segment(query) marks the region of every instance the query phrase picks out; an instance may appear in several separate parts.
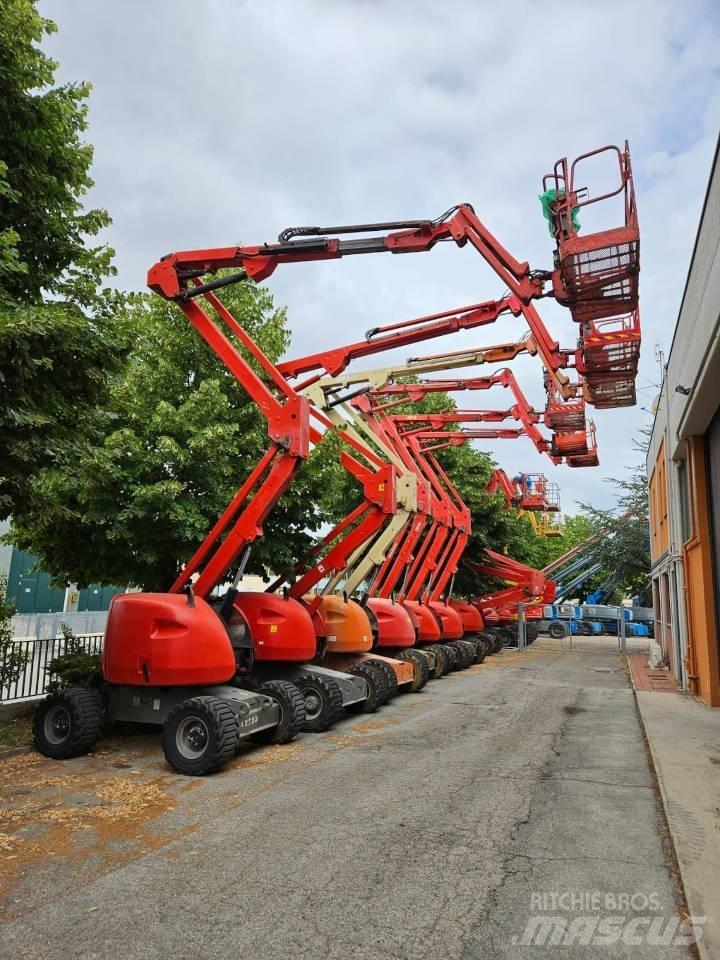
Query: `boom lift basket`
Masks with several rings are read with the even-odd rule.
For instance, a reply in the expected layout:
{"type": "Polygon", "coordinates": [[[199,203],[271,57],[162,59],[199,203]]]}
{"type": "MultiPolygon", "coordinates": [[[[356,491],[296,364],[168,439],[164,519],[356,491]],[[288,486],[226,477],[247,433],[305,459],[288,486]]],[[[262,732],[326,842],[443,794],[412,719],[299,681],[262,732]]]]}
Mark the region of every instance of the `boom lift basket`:
{"type": "Polygon", "coordinates": [[[570,165],[565,157],[556,163],[553,172],[543,178],[544,191],[554,187],[556,199],[551,205],[553,230],[557,243],[557,263],[560,274],[553,279],[558,299],[569,306],[574,319],[581,323],[632,311],[638,304],[639,234],[636,205],[627,141],[622,151],[616,146],[607,146],[579,156],[570,165]],[[619,184],[616,189],[596,197],[590,197],[586,188],[576,186],[576,169],[583,161],[604,153],[615,154],[618,162],[619,184]],[[621,196],[624,210],[624,224],[616,228],[580,236],[572,213],[592,204],[614,197],[621,196]]]}
{"type": "Polygon", "coordinates": [[[629,151],[627,140],[622,151],[618,146],[607,146],[582,155],[569,164],[565,157],[556,163],[553,172],[543,177],[544,205],[549,211],[551,227],[557,246],[553,276],[553,290],[558,301],[568,306],[581,331],[576,366],[585,378],[585,392],[587,401],[598,407],[617,407],[634,405],[636,401],[634,382],[637,370],[641,340],[638,307],[639,256],[639,230],[629,151]],[[608,153],[618,161],[619,184],[615,189],[596,197],[590,197],[586,188],[577,186],[577,168],[584,160],[608,153]],[[614,197],[621,198],[624,222],[622,226],[581,236],[578,215],[582,208],[614,197]]]}
{"type": "Polygon", "coordinates": [[[586,417],[585,401],[566,402],[558,400],[550,400],[547,404],[544,419],[546,426],[555,431],[575,431],[584,429],[586,417]]]}
{"type": "Polygon", "coordinates": [[[637,373],[640,350],[640,329],[639,312],[637,308],[628,314],[587,323],[583,332],[582,350],[576,360],[577,367],[585,376],[586,395],[590,403],[599,408],[635,405],[636,399],[634,379],[637,373]]]}
{"type": "Polygon", "coordinates": [[[519,509],[531,512],[560,511],[559,487],[556,483],[548,481],[544,474],[521,474],[519,497],[516,505],[519,509]]]}

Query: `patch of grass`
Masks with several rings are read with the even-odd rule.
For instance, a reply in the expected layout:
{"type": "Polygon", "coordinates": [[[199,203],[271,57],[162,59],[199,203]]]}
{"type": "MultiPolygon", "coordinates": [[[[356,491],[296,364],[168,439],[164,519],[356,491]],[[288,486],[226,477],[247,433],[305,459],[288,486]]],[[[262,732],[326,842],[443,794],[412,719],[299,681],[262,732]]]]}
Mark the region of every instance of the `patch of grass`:
{"type": "Polygon", "coordinates": [[[32,717],[21,717],[8,721],[0,722],[0,750],[23,746],[30,746],[32,743],[32,717]]]}

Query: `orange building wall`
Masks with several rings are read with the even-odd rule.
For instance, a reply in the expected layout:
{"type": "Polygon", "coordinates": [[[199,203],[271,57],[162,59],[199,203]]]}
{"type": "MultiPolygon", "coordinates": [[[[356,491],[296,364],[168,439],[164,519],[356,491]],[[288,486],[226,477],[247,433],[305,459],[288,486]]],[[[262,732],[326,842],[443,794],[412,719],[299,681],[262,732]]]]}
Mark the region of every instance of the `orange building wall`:
{"type": "Polygon", "coordinates": [[[687,668],[692,692],[698,694],[709,706],[720,706],[720,685],[717,640],[717,624],[715,610],[715,590],[713,576],[711,535],[708,511],[708,495],[703,437],[695,436],[686,442],[691,530],[691,536],[683,545],[685,568],[685,593],[688,633],[687,668]]]}
{"type": "Polygon", "coordinates": [[[651,476],[649,487],[650,511],[651,539],[651,557],[653,562],[666,553],[669,547],[668,508],[667,486],[664,438],[659,447],[654,470],[651,476]]]}

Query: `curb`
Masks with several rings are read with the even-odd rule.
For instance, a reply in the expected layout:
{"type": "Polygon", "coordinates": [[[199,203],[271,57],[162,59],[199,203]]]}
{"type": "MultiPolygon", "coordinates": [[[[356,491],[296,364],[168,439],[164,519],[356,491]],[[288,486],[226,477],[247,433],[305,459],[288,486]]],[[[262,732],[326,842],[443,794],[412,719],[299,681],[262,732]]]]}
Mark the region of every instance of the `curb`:
{"type": "Polygon", "coordinates": [[[31,753],[35,751],[32,746],[19,746],[17,747],[9,748],[4,750],[0,750],[0,760],[2,760],[13,756],[31,753]]]}
{"type": "MultiPolygon", "coordinates": [[[[667,795],[664,782],[661,778],[652,746],[645,724],[638,698],[638,691],[632,679],[632,672],[630,671],[635,708],[644,743],[646,755],[652,774],[656,793],[662,813],[663,827],[663,844],[670,863],[671,874],[676,886],[679,901],[680,913],[690,917],[690,912],[686,888],[676,849],[674,836],[670,827],[669,816],[669,799],[667,795]]],[[[702,960],[710,960],[704,948],[703,940],[699,940],[689,946],[691,955],[702,960]]]]}

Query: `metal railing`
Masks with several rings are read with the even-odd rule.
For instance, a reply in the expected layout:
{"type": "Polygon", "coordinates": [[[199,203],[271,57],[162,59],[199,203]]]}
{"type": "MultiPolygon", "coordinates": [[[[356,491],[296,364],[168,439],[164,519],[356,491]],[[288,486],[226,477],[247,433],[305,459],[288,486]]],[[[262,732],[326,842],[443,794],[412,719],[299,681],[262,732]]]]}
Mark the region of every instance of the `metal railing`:
{"type": "MultiPolygon", "coordinates": [[[[67,642],[63,636],[56,636],[51,638],[15,640],[12,647],[25,653],[25,666],[17,680],[0,689],[0,703],[30,699],[41,697],[45,693],[49,677],[48,667],[52,660],[66,652],[67,642]]],[[[72,642],[76,650],[79,645],[83,652],[93,654],[102,653],[103,634],[87,634],[74,637],[72,642]]],[[[2,660],[3,655],[0,651],[0,677],[5,674],[5,664],[2,660]]]]}

